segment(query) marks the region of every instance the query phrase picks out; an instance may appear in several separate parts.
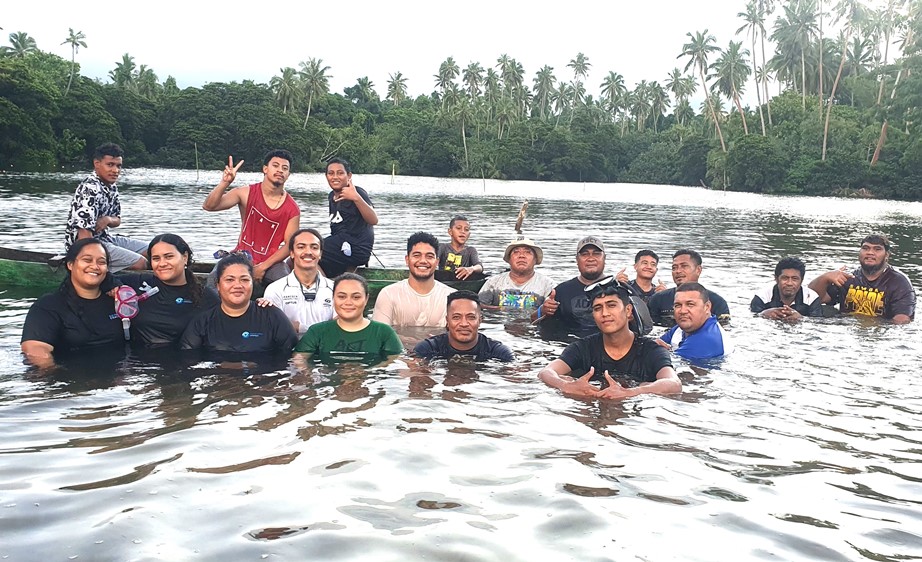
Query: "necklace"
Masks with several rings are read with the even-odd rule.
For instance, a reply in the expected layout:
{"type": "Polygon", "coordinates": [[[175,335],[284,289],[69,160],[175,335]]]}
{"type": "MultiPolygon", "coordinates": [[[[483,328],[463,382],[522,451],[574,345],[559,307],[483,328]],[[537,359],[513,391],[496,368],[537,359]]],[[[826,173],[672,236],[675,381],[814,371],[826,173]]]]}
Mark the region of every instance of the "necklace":
{"type": "Polygon", "coordinates": [[[275,210],[279,208],[284,200],[286,193],[284,189],[283,189],[276,200],[275,200],[274,204],[270,204],[265,194],[262,195],[267,206],[271,210],[275,210]]]}

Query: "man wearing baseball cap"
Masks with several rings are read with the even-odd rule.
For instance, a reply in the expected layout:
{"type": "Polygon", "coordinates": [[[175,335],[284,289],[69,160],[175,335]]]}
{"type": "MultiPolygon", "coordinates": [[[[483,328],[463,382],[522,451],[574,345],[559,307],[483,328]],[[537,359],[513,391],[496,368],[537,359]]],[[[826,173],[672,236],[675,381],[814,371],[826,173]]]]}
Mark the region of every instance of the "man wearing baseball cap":
{"type": "Polygon", "coordinates": [[[576,259],[579,275],[558,285],[538,312],[540,318],[546,319],[549,328],[556,333],[563,332],[581,337],[595,333],[599,330],[592,316],[591,305],[584,288],[603,277],[605,265],[605,247],[600,238],[591,235],[583,238],[576,244],[576,259]]]}
{"type": "Polygon", "coordinates": [[[538,318],[537,310],[553,290],[554,282],[546,276],[535,270],[535,266],[541,264],[543,257],[543,251],[533,240],[520,236],[506,247],[503,259],[511,266],[509,271],[490,277],[479,291],[479,299],[482,306],[509,309],[530,309],[532,319],[538,318]]]}
{"type": "Polygon", "coordinates": [[[891,252],[890,240],[884,234],[870,234],[862,240],[858,255],[860,267],[851,272],[841,269],[828,272],[816,278],[809,284],[809,288],[818,293],[823,303],[838,304],[840,312],[868,316],[878,316],[900,324],[910,323],[914,318],[916,295],[911,283],[905,274],[893,268],[889,263],[891,252]]]}

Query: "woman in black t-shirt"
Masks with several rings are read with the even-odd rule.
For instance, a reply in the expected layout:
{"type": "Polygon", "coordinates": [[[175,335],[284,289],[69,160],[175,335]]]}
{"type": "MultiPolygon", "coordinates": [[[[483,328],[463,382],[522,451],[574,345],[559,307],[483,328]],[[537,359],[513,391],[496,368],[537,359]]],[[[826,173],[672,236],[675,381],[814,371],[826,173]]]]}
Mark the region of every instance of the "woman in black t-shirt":
{"type": "Polygon", "coordinates": [[[201,310],[218,304],[217,296],[209,289],[204,289],[198,282],[191,269],[192,251],[188,244],[178,235],[167,233],[153,237],[148,247],[148,258],[153,272],[133,273],[121,276],[121,281],[135,289],[139,294],[153,287],[158,287],[157,293],[140,303],[138,315],[131,320],[131,336],[133,341],[137,341],[147,346],[161,346],[177,343],[194,315],[201,310]]]}
{"type": "Polygon", "coordinates": [[[107,295],[103,287],[112,287],[112,280],[108,270],[108,252],[101,242],[93,237],[77,240],[68,250],[65,257],[67,274],[59,289],[40,298],[32,305],[26,317],[21,340],[21,350],[29,362],[40,367],[49,367],[53,365],[55,355],[89,347],[124,344],[124,339],[121,320],[115,312],[115,304],[113,298],[107,295]]]}

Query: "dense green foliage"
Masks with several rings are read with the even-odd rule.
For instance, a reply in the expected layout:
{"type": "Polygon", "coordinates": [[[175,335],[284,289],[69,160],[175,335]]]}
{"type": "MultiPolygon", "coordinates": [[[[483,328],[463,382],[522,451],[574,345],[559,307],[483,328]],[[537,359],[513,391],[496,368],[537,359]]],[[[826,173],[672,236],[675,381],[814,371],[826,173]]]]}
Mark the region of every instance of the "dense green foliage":
{"type": "Polygon", "coordinates": [[[816,0],[781,1],[773,26],[767,25],[769,3],[752,0],[740,14],[745,41],[733,41],[722,51],[707,31],[690,33],[680,56],[687,65],[684,72],[676,68],[663,83],[643,80],[631,91],[617,72],[609,72],[595,98],[583,82],[592,63],[580,52],[565,69],[572,81],[556,78],[551,67],[538,69],[531,87],[525,83],[523,67],[514,59],[502,54],[493,68],[474,62],[463,69],[449,56],[435,74],[435,92],[409,97],[402,73],[391,74],[383,101],[367,77],[340,93],[329,93],[327,67],[321,59],[310,59],[297,69],[285,68],[267,85],[250,82],[218,83],[179,90],[171,77],[161,83],[154,71],[125,54],[103,84],[78,75],[77,47],[87,47],[83,34],[70,29],[71,61],[40,51],[27,33],[15,32],[0,54],[0,170],[47,170],[86,165],[93,147],[110,140],[126,147],[128,165],[220,169],[229,154],[256,170],[266,150],[282,146],[294,152],[298,170],[317,170],[332,156],[346,157],[362,173],[564,181],[655,183],[696,185],[750,192],[861,195],[922,200],[922,117],[922,21],[918,2],[890,2],[875,12],[852,0],[836,3],[840,36],[823,38],[816,0]],[[760,103],[753,109],[739,102],[747,85],[753,85],[760,103]],[[688,99],[703,87],[709,93],[696,114],[688,99]],[[784,92],[769,99],[766,75],[784,86],[784,92]],[[766,56],[759,45],[771,39],[776,50],[766,56]],[[898,44],[900,56],[891,62],[888,58],[898,44]]]}

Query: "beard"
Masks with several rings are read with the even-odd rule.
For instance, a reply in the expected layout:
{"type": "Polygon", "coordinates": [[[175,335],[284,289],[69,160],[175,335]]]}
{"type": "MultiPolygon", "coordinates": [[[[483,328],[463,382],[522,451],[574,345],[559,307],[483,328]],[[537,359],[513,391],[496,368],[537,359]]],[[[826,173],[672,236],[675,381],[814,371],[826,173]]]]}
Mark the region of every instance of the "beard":
{"type": "Polygon", "coordinates": [[[412,271],[410,272],[410,276],[417,281],[426,281],[433,278],[435,275],[435,269],[430,269],[429,274],[421,276],[412,271]]]}
{"type": "Polygon", "coordinates": [[[586,280],[591,281],[595,281],[602,277],[604,271],[601,269],[594,272],[581,273],[581,276],[586,280]]]}
{"type": "Polygon", "coordinates": [[[876,274],[882,271],[887,265],[887,261],[882,261],[881,263],[873,266],[868,266],[862,263],[861,265],[861,269],[865,276],[871,276],[876,274]]]}

